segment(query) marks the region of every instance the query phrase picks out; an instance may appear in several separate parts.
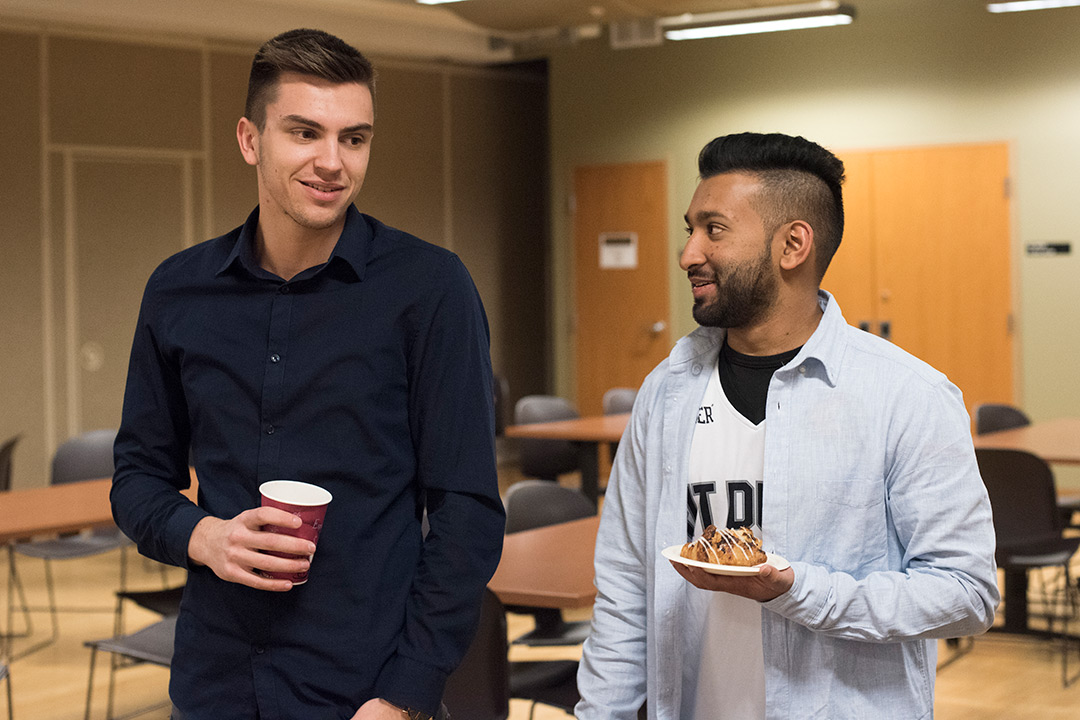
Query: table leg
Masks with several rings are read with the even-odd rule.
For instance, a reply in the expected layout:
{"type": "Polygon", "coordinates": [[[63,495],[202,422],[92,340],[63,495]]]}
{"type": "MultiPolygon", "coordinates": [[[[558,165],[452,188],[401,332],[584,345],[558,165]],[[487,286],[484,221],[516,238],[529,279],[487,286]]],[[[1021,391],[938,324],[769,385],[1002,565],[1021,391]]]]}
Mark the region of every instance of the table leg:
{"type": "Polygon", "coordinates": [[[599,469],[598,456],[599,444],[595,442],[576,441],[579,453],[579,463],[581,475],[581,488],[584,494],[596,505],[598,504],[599,490],[599,469]]]}
{"type": "Polygon", "coordinates": [[[1004,569],[1004,624],[1002,628],[1005,632],[1024,633],[1029,632],[1027,599],[1028,583],[1027,573],[1026,569],[1004,569]]]}

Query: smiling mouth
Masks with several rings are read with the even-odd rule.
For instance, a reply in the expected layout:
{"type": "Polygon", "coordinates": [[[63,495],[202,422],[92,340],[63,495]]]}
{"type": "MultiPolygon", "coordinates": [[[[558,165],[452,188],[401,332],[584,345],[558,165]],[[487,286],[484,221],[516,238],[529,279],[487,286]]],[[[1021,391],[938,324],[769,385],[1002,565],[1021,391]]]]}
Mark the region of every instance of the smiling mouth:
{"type": "Polygon", "coordinates": [[[341,186],[333,185],[326,185],[300,181],[304,185],[317,191],[325,193],[332,193],[341,191],[343,189],[341,186]]]}

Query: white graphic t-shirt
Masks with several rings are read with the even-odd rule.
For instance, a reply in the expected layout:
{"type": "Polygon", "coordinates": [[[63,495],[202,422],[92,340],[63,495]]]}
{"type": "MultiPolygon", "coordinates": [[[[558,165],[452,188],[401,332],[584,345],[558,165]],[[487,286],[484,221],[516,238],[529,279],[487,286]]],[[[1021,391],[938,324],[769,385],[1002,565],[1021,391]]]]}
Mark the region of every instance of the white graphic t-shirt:
{"type": "MultiPolygon", "coordinates": [[[[761,608],[759,602],[725,593],[706,591],[690,586],[685,636],[687,655],[685,660],[680,718],[688,720],[753,720],[765,717],[765,686],[761,630],[761,608]]],[[[720,385],[718,370],[714,368],[700,410],[691,446],[685,534],[688,541],[700,535],[709,524],[729,528],[749,525],[762,540],[761,513],[765,421],[756,426],[731,406],[720,385]]]]}

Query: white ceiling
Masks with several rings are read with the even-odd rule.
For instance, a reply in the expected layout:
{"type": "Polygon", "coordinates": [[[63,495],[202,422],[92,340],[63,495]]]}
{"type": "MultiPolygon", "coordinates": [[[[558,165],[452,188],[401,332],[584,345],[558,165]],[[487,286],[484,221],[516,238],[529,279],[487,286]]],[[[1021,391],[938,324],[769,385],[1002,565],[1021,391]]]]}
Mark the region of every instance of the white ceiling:
{"type": "Polygon", "coordinates": [[[552,29],[590,25],[597,29],[610,21],[789,4],[799,0],[470,0],[439,6],[423,6],[407,0],[0,0],[0,21],[168,35],[181,35],[256,43],[292,27],[317,27],[332,31],[370,55],[430,60],[449,60],[466,63],[495,63],[513,60],[513,52],[506,43],[491,42],[493,37],[520,37],[552,29]]]}

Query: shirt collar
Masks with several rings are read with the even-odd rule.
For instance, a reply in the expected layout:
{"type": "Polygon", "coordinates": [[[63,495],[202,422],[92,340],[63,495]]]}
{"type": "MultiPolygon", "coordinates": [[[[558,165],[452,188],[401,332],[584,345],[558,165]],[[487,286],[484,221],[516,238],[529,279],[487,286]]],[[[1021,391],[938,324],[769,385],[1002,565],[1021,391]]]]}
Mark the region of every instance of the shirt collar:
{"type": "MultiPolygon", "coordinates": [[[[818,289],[818,299],[823,315],[815,331],[792,361],[785,365],[785,369],[794,369],[804,364],[820,368],[824,380],[830,385],[835,386],[847,346],[843,333],[847,324],[837,303],[827,291],[818,289]]],[[[671,355],[671,363],[678,364],[693,361],[712,361],[718,353],[726,334],[723,328],[699,327],[677,343],[671,355]]]]}
{"type": "Polygon", "coordinates": [[[789,368],[797,368],[802,365],[817,366],[820,370],[823,378],[831,387],[836,385],[843,358],[847,348],[847,343],[844,333],[847,324],[837,303],[827,291],[818,289],[818,301],[823,313],[817,328],[795,358],[784,367],[789,368]]]}
{"type": "MultiPolygon", "coordinates": [[[[322,268],[332,265],[344,265],[350,269],[356,280],[362,280],[365,274],[367,259],[374,234],[371,225],[353,204],[347,208],[345,225],[337,243],[328,261],[322,268]]],[[[236,241],[215,275],[221,276],[235,266],[243,269],[255,277],[262,277],[268,274],[256,262],[254,251],[255,235],[260,209],[256,207],[250,214],[241,228],[236,241]]]]}

